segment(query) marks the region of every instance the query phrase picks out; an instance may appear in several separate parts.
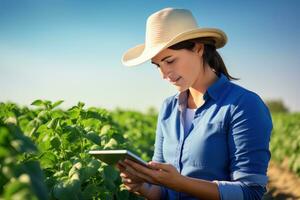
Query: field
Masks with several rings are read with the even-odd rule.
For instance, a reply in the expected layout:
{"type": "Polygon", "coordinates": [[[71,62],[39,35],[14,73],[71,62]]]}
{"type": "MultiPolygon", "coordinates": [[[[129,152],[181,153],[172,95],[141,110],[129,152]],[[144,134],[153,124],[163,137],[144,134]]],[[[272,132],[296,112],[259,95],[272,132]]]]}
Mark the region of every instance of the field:
{"type": "MultiPolygon", "coordinates": [[[[138,199],[140,198],[128,192],[122,185],[118,172],[112,167],[93,159],[87,152],[92,149],[104,149],[127,148],[141,156],[145,160],[150,160],[152,156],[155,133],[157,113],[155,110],[149,110],[146,114],[134,111],[118,110],[108,111],[101,108],[85,108],[84,103],[80,103],[66,110],[57,109],[62,101],[53,102],[42,100],[37,100],[32,103],[32,107],[21,107],[13,103],[0,103],[0,199],[90,199],[138,199]]],[[[272,152],[272,168],[282,168],[298,181],[300,174],[300,114],[273,114],[274,129],[272,135],[270,148],[272,152]]],[[[276,195],[289,195],[296,198],[290,194],[283,194],[287,191],[275,192],[281,188],[275,182],[270,183],[267,199],[276,199],[276,195]]],[[[278,171],[271,178],[278,176],[278,171]]]]}

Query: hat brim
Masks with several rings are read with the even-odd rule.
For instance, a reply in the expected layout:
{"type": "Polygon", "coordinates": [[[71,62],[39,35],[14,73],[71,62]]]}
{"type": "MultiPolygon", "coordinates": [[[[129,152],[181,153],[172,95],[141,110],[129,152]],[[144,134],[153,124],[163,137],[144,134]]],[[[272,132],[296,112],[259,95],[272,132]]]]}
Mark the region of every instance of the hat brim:
{"type": "Polygon", "coordinates": [[[143,44],[138,45],[130,49],[122,55],[122,63],[126,66],[135,66],[143,63],[147,61],[155,56],[163,50],[173,45],[182,41],[183,41],[196,38],[204,38],[202,37],[210,38],[214,41],[216,48],[220,48],[224,46],[227,42],[227,38],[226,34],[222,31],[218,29],[210,28],[200,28],[196,29],[193,29],[179,34],[173,37],[170,41],[162,43],[156,45],[151,47],[147,47],[143,44]]]}

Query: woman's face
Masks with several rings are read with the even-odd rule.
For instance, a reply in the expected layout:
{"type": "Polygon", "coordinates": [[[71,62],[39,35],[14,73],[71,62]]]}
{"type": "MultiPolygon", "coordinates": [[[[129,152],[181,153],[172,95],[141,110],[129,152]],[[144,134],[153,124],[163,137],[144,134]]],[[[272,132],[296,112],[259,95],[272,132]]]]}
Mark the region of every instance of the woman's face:
{"type": "Polygon", "coordinates": [[[182,92],[192,87],[197,83],[202,80],[204,75],[202,54],[203,54],[204,44],[196,44],[193,50],[194,51],[190,51],[185,49],[178,50],[166,49],[161,52],[151,59],[152,63],[157,66],[162,76],[162,78],[167,80],[176,87],[178,91],[182,92]]]}

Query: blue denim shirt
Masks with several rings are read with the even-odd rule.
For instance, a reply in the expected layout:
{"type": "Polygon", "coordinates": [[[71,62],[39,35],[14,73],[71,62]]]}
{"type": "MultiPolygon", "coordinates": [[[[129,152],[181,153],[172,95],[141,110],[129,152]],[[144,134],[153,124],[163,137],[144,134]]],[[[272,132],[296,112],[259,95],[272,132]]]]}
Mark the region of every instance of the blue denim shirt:
{"type": "MultiPolygon", "coordinates": [[[[192,122],[191,128],[185,134],[184,129],[183,119],[187,105],[187,91],[182,92],[168,98],[164,101],[159,114],[156,133],[155,148],[153,159],[155,161],[172,164],[182,175],[190,177],[217,182],[221,200],[246,199],[261,199],[266,190],[266,186],[268,179],[266,173],[270,157],[269,144],[272,127],[272,120],[268,109],[258,95],[248,90],[229,81],[225,75],[220,74],[219,79],[208,88],[204,96],[205,103],[200,107],[196,109],[195,116],[192,122]]],[[[161,186],[162,195],[162,199],[197,199],[187,194],[177,192],[165,187],[161,186]]]]}

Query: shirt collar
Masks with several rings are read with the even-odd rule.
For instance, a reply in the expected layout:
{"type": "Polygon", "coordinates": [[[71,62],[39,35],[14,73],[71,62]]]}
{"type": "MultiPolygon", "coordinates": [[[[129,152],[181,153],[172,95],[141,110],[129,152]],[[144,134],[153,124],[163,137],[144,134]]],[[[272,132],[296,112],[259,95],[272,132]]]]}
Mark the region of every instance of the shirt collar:
{"type": "MultiPolygon", "coordinates": [[[[208,93],[209,96],[215,100],[218,100],[223,93],[224,93],[225,89],[226,88],[228,83],[229,83],[229,79],[222,73],[220,73],[219,79],[212,84],[207,90],[208,91],[204,94],[208,93]]],[[[205,94],[204,97],[205,99],[205,94]]]]}
{"type": "MultiPolygon", "coordinates": [[[[220,73],[220,75],[217,81],[216,81],[210,86],[209,87],[203,96],[204,100],[207,100],[209,98],[216,100],[222,95],[229,81],[229,79],[222,73],[220,73]]],[[[178,100],[178,103],[181,111],[182,110],[186,107],[187,104],[188,90],[186,90],[182,92],[176,94],[175,98],[178,100]]]]}

